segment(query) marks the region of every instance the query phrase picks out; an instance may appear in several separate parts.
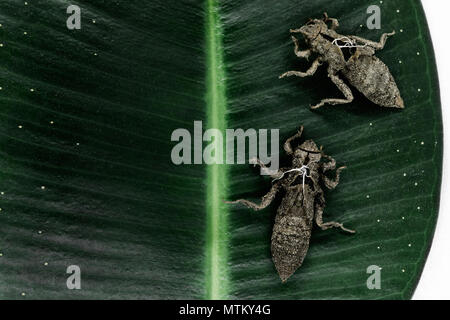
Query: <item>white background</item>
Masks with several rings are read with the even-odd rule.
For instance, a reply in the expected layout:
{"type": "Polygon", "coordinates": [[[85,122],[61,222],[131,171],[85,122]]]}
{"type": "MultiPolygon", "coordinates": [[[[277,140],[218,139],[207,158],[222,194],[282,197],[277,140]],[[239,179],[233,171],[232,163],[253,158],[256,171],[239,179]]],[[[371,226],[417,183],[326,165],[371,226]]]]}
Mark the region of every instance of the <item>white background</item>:
{"type": "Polygon", "coordinates": [[[450,112],[447,107],[450,102],[450,35],[446,33],[450,31],[450,20],[448,15],[450,11],[450,0],[421,0],[427,17],[431,34],[437,62],[439,76],[444,128],[444,156],[443,175],[439,216],[431,250],[426,263],[425,268],[414,295],[412,299],[443,299],[450,300],[450,217],[447,212],[450,207],[450,161],[449,157],[450,143],[448,139],[450,132],[450,112]]]}

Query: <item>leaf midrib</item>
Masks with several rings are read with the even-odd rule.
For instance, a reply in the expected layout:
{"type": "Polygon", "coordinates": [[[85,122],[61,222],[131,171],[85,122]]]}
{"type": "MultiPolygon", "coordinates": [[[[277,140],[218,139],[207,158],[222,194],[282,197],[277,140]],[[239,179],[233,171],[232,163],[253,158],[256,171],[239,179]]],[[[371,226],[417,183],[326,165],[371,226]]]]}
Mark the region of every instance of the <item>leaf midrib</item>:
{"type": "MultiPolygon", "coordinates": [[[[227,245],[227,219],[228,213],[227,209],[223,204],[223,199],[226,199],[227,181],[227,167],[219,164],[207,165],[206,217],[207,215],[206,244],[206,299],[226,299],[228,295],[227,245]]],[[[206,60],[207,64],[206,85],[207,128],[217,129],[221,132],[225,132],[226,126],[225,112],[226,108],[226,90],[221,25],[218,13],[218,6],[216,0],[207,0],[206,7],[206,60]]]]}

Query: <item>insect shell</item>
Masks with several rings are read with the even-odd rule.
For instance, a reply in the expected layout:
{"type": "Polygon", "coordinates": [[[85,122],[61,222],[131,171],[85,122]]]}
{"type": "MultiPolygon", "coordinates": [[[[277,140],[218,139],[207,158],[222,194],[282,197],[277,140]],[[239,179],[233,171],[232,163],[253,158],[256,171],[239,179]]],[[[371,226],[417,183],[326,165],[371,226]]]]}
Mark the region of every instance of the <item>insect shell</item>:
{"type": "MultiPolygon", "coordinates": [[[[328,178],[325,173],[336,169],[336,161],[322,152],[312,140],[308,140],[293,149],[291,143],[295,139],[300,138],[303,131],[302,126],[297,134],[287,140],[284,146],[286,153],[292,157],[292,167],[281,169],[272,175],[273,181],[272,188],[262,199],[261,203],[257,204],[247,200],[241,199],[230,203],[240,203],[256,211],[268,207],[279,191],[284,191],[284,196],[276,214],[271,241],[272,258],[282,282],[286,281],[302,264],[308,250],[314,220],[319,227],[324,230],[334,227],[338,227],[347,232],[354,233],[354,231],[345,228],[340,222],[324,222],[322,217],[325,206],[325,199],[321,184],[329,189],[333,189],[339,184],[340,173],[345,167],[337,168],[335,180],[328,178]],[[329,162],[322,162],[324,157],[329,162]]],[[[257,159],[255,163],[264,168],[264,164],[257,159]]]]}
{"type": "Polygon", "coordinates": [[[338,19],[329,18],[325,12],[325,20],[314,19],[299,29],[291,30],[292,33],[301,33],[310,49],[300,51],[298,40],[292,36],[295,47],[295,54],[301,58],[307,58],[314,53],[318,55],[307,72],[290,71],[283,74],[280,78],[291,76],[307,77],[313,75],[324,62],[328,64],[328,74],[331,80],[343,94],[345,98],[331,98],[323,100],[311,109],[316,109],[326,104],[336,105],[349,103],[353,101],[354,97],[350,87],[342,80],[341,76],[373,103],[383,107],[404,108],[404,103],[394,79],[388,68],[380,59],[375,56],[375,51],[383,49],[388,37],[396,33],[383,34],[379,42],[372,41],[352,35],[342,35],[336,32],[339,25],[338,19]],[[347,50],[351,54],[350,58],[346,59],[343,50],[347,50]],[[331,28],[326,24],[331,21],[331,28]]]}

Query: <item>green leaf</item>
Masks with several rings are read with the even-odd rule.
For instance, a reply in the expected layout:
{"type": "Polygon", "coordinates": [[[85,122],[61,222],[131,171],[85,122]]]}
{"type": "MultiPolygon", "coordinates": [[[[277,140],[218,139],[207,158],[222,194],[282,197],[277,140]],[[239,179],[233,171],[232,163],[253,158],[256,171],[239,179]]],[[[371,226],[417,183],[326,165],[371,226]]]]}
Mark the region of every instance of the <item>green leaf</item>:
{"type": "MultiPolygon", "coordinates": [[[[145,1],[75,1],[82,9],[82,29],[67,30],[66,2],[35,0],[27,1],[5,0],[0,3],[0,155],[0,299],[215,298],[284,299],[409,299],[414,291],[430,246],[437,217],[442,160],[442,130],[438,84],[433,51],[420,1],[385,1],[381,4],[382,30],[366,29],[367,9],[371,1],[283,0],[269,2],[261,0],[145,1]],[[302,267],[283,285],[270,258],[270,237],[278,201],[258,214],[243,207],[224,204],[223,199],[249,198],[256,201],[269,190],[271,182],[250,165],[174,165],[171,160],[173,130],[184,127],[193,133],[194,121],[203,121],[203,128],[280,129],[281,142],[304,124],[306,139],[313,139],[341,164],[348,166],[337,189],[326,194],[325,221],[338,220],[358,232],[353,236],[336,231],[314,228],[310,249],[302,267]],[[308,107],[324,98],[341,96],[327,77],[325,66],[312,78],[277,79],[280,74],[289,70],[306,70],[309,63],[295,57],[288,29],[300,27],[310,18],[320,17],[324,11],[340,20],[339,32],[377,40],[383,32],[398,31],[377,54],[390,68],[407,107],[400,111],[377,107],[355,91],[355,101],[349,105],[324,107],[313,112],[308,107]],[[66,268],[72,264],[81,267],[81,290],[68,290],[66,268]],[[381,290],[367,290],[367,266],[381,266],[381,290]]],[[[290,160],[280,151],[283,166],[290,160]]]]}

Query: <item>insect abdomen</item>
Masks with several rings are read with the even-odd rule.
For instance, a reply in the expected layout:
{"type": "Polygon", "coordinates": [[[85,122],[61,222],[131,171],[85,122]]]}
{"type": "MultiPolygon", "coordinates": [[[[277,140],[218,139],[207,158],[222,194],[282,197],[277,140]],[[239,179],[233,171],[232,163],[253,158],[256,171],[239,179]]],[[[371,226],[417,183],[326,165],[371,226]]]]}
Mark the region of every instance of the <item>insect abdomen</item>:
{"type": "Polygon", "coordinates": [[[313,211],[309,207],[305,207],[301,204],[306,203],[310,204],[312,199],[303,201],[303,196],[301,192],[292,198],[289,198],[289,194],[285,196],[279,209],[276,217],[272,235],[271,248],[274,264],[283,283],[301,266],[308,250],[311,233],[313,216],[313,211]]]}
{"type": "Polygon", "coordinates": [[[368,55],[358,55],[352,57],[348,62],[345,69],[342,72],[350,83],[370,100],[376,104],[385,107],[404,108],[404,103],[402,99],[398,88],[393,77],[388,68],[381,60],[374,56],[368,55]]]}

